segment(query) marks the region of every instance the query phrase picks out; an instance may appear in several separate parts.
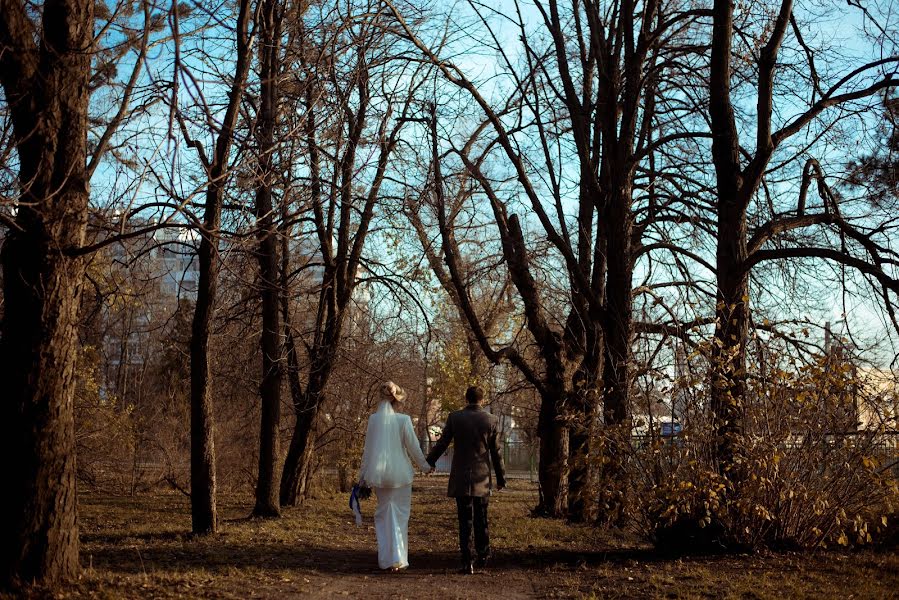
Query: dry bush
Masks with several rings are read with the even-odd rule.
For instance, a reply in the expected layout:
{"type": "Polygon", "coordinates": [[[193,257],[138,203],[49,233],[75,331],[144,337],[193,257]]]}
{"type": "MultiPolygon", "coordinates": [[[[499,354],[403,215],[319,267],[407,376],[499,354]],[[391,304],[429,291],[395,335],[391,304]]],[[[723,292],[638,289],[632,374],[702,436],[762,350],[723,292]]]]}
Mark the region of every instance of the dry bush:
{"type": "Polygon", "coordinates": [[[676,551],[710,551],[718,549],[795,548],[868,544],[884,532],[899,497],[896,474],[887,461],[894,436],[887,435],[888,422],[867,422],[863,406],[878,402],[879,391],[872,388],[849,363],[822,358],[799,369],[774,369],[749,385],[744,428],[734,470],[726,477],[720,473],[714,452],[716,441],[711,421],[701,402],[687,418],[683,433],[674,437],[649,436],[646,443],[633,448],[631,479],[636,493],[633,508],[639,528],[662,549],[676,551]]]}
{"type": "Polygon", "coordinates": [[[133,486],[133,470],[121,466],[134,463],[136,433],[132,407],[124,406],[114,397],[105,394],[100,383],[100,355],[93,346],[84,346],[80,350],[76,367],[76,385],[74,403],[77,462],[77,476],[80,483],[91,488],[112,491],[123,491],[133,486]]]}

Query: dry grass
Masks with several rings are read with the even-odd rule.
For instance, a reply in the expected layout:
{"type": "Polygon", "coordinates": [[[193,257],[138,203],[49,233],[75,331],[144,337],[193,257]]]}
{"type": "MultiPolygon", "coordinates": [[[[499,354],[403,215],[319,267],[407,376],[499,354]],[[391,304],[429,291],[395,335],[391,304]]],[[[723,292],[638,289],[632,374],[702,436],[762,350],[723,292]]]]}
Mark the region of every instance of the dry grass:
{"type": "Polygon", "coordinates": [[[323,495],[300,508],[288,510],[281,520],[246,520],[252,503],[250,498],[222,498],[220,535],[196,539],[189,535],[189,505],[182,495],[162,495],[121,498],[82,496],[81,505],[82,560],[85,568],[82,578],[69,588],[52,592],[33,590],[33,597],[76,598],[278,598],[296,596],[328,597],[457,598],[483,597],[668,598],[881,598],[893,596],[899,587],[899,558],[894,553],[856,552],[663,559],[634,539],[585,527],[570,527],[560,522],[527,518],[536,496],[533,486],[522,481],[491,501],[491,533],[497,557],[489,571],[469,577],[454,574],[457,558],[454,504],[444,496],[445,478],[417,480],[410,531],[410,571],[397,575],[385,575],[377,570],[375,537],[371,521],[374,500],[365,503],[366,524],[355,528],[344,495],[323,495]]]}

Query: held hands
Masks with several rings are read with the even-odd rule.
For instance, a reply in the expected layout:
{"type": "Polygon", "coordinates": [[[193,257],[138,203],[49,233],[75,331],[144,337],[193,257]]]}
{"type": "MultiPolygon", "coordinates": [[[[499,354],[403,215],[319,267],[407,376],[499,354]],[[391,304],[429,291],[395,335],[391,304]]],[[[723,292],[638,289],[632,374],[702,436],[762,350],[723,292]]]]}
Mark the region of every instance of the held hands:
{"type": "Polygon", "coordinates": [[[358,486],[357,493],[357,499],[362,500],[366,500],[371,497],[372,492],[372,488],[362,479],[360,479],[357,485],[358,486]]]}

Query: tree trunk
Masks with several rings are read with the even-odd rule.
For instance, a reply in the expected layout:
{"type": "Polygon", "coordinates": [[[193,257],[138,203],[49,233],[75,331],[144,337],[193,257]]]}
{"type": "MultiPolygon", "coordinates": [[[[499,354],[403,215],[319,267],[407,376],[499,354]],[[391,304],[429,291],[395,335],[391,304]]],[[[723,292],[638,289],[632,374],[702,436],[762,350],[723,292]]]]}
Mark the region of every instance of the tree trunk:
{"type": "Polygon", "coordinates": [[[335,348],[340,339],[339,331],[342,318],[333,321],[329,319],[326,331],[331,335],[326,335],[322,348],[317,355],[313,355],[309,381],[300,402],[294,402],[296,421],[281,478],[279,495],[282,506],[294,506],[303,500],[313,448],[312,435],[318,413],[324,397],[324,391],[334,366],[335,352],[330,348],[335,348]]]}
{"type": "Polygon", "coordinates": [[[538,474],[540,493],[539,503],[533,512],[536,516],[555,518],[564,517],[567,504],[567,487],[569,444],[569,429],[559,409],[563,404],[565,393],[562,389],[554,393],[551,392],[541,396],[541,408],[538,426],[538,435],[540,439],[538,474]]]}
{"type": "Polygon", "coordinates": [[[274,150],[274,129],[277,116],[277,88],[280,18],[275,0],[266,0],[260,18],[261,39],[260,52],[260,105],[257,123],[257,135],[259,142],[259,163],[256,193],[256,212],[259,244],[257,254],[260,270],[262,317],[261,351],[262,355],[262,380],[260,385],[261,415],[259,465],[254,516],[267,517],[281,516],[277,484],[278,480],[281,371],[280,365],[281,343],[281,328],[279,314],[279,299],[277,246],[272,197],[272,154],[274,150]]]}
{"type": "Polygon", "coordinates": [[[85,0],[47,0],[37,45],[23,3],[0,2],[0,79],[9,111],[19,164],[18,182],[22,191],[15,218],[16,226],[9,228],[1,253],[4,306],[0,337],[0,379],[4,384],[0,409],[0,450],[5,458],[4,496],[7,506],[0,521],[0,589],[33,582],[51,585],[74,577],[78,570],[77,500],[73,402],[77,348],[76,332],[84,270],[83,260],[69,255],[84,243],[89,195],[89,177],[86,164],[90,65],[93,36],[93,3],[85,0]]]}
{"type": "Polygon", "coordinates": [[[712,134],[712,157],[716,173],[718,225],[716,258],[718,290],[716,308],[716,326],[711,355],[711,408],[716,437],[716,455],[719,472],[730,478],[742,428],[742,405],[744,398],[745,352],[748,318],[748,280],[744,268],[747,251],[746,211],[749,195],[745,187],[740,162],[740,148],[731,96],[731,53],[733,30],[733,3],[729,0],[715,0],[710,64],[709,111],[712,134]]]}
{"type": "Polygon", "coordinates": [[[595,435],[594,428],[599,396],[598,387],[602,355],[602,335],[598,327],[593,327],[594,331],[587,336],[587,353],[579,368],[574,381],[574,389],[569,404],[572,420],[569,437],[570,441],[570,458],[568,488],[568,519],[572,522],[586,522],[595,511],[594,476],[594,458],[591,454],[591,441],[595,435]]]}
{"type": "Polygon", "coordinates": [[[217,532],[214,428],[209,367],[209,344],[212,319],[217,296],[217,285],[220,268],[217,232],[220,226],[221,210],[221,184],[211,184],[207,192],[204,225],[198,255],[199,276],[190,347],[191,367],[191,502],[192,532],[198,535],[217,532]]]}
{"type": "Polygon", "coordinates": [[[217,285],[220,268],[219,243],[223,194],[238,111],[243,94],[250,62],[251,40],[247,33],[251,10],[250,0],[240,0],[236,31],[236,65],[228,103],[216,140],[214,154],[211,161],[205,156],[201,143],[188,139],[189,144],[196,148],[204,165],[208,165],[208,183],[204,213],[204,222],[198,254],[199,276],[190,347],[191,361],[191,491],[192,531],[196,534],[214,533],[217,529],[214,430],[209,362],[209,343],[211,327],[217,296],[217,285]]]}
{"type": "MultiPolygon", "coordinates": [[[[286,375],[290,392],[291,403],[298,411],[304,404],[303,390],[300,378],[300,369],[298,352],[292,326],[292,320],[290,308],[290,282],[289,278],[291,258],[290,240],[292,236],[292,230],[289,224],[282,230],[280,259],[281,271],[281,287],[280,291],[281,315],[284,331],[284,349],[287,364],[286,375]]],[[[285,496],[291,500],[290,505],[295,505],[298,492],[302,498],[302,486],[298,486],[293,479],[287,484],[291,486],[292,493],[284,494],[285,479],[288,478],[286,465],[282,472],[279,493],[279,505],[289,505],[285,501],[285,496]]],[[[281,203],[281,210],[282,223],[287,223],[287,204],[281,203]]],[[[290,455],[290,450],[284,464],[292,464],[296,460],[290,455]]],[[[292,452],[294,443],[292,438],[291,443],[292,452]]],[[[301,463],[300,471],[304,468],[301,463]]]]}
{"type": "Polygon", "coordinates": [[[746,215],[741,206],[733,202],[723,201],[719,203],[717,253],[717,270],[718,290],[716,310],[716,325],[711,354],[712,375],[711,404],[716,440],[716,454],[719,472],[730,480],[739,479],[733,471],[742,433],[743,403],[745,396],[746,341],[748,333],[748,277],[743,268],[747,254],[746,237],[746,215]]]}
{"type": "MultiPolygon", "coordinates": [[[[568,408],[571,421],[570,430],[570,450],[568,490],[568,519],[572,522],[585,522],[595,510],[595,461],[591,455],[591,441],[594,435],[595,418],[598,405],[598,384],[602,365],[603,347],[602,325],[595,310],[591,310],[587,298],[572,289],[573,309],[569,316],[565,336],[570,339],[569,346],[580,346],[583,355],[573,378],[568,408]]],[[[593,177],[590,158],[581,160],[580,206],[578,220],[577,247],[579,267],[584,274],[592,272],[591,288],[597,299],[604,298],[606,260],[605,239],[601,229],[594,240],[594,214],[597,203],[590,195],[590,187],[588,183],[593,177]]]]}
{"type": "Polygon", "coordinates": [[[578,390],[573,393],[569,403],[572,420],[569,435],[569,450],[570,454],[567,498],[568,502],[567,512],[568,520],[572,522],[584,522],[588,517],[590,501],[589,452],[590,446],[592,419],[589,420],[587,390],[578,390]]]}
{"type": "Polygon", "coordinates": [[[270,254],[275,252],[274,235],[269,235],[261,245],[259,260],[261,265],[262,291],[262,314],[263,326],[261,339],[263,379],[260,385],[261,407],[262,411],[260,432],[259,471],[256,490],[256,502],[253,512],[254,516],[275,517],[281,515],[278,494],[278,480],[280,409],[281,372],[279,358],[281,350],[280,337],[280,326],[278,312],[278,292],[274,279],[277,275],[275,264],[275,257],[270,254]]]}
{"type": "Polygon", "coordinates": [[[280,501],[283,506],[295,506],[302,500],[305,494],[305,484],[307,471],[311,456],[311,447],[309,443],[319,404],[318,393],[308,387],[301,403],[295,404],[296,422],[283,469],[280,488],[280,501]]]}
{"type": "Polygon", "coordinates": [[[28,227],[22,231],[10,230],[2,254],[5,305],[0,356],[0,368],[4,389],[0,427],[6,461],[4,494],[7,504],[0,531],[4,588],[18,580],[51,584],[73,578],[78,570],[77,494],[75,472],[73,392],[75,388],[74,369],[77,354],[76,325],[83,274],[82,261],[64,257],[56,249],[77,247],[83,238],[87,197],[85,180],[65,182],[64,189],[31,190],[26,200],[37,203],[33,209],[21,208],[16,223],[28,227]]]}
{"type": "Polygon", "coordinates": [[[604,223],[607,246],[606,320],[604,330],[603,363],[603,413],[607,436],[606,459],[603,463],[604,497],[600,503],[600,522],[622,526],[625,520],[628,481],[626,463],[631,426],[630,419],[630,373],[632,344],[632,241],[633,219],[630,211],[631,191],[628,183],[619,183],[612,197],[604,223]]]}

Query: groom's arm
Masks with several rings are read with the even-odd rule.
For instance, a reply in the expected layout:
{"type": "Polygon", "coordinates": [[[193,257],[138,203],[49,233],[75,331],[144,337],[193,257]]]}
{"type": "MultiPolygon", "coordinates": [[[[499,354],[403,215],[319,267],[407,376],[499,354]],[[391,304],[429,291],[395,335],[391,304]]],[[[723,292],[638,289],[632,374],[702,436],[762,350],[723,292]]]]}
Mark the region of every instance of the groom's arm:
{"type": "Polygon", "coordinates": [[[452,416],[452,412],[448,418],[441,435],[439,439],[429,453],[426,458],[427,463],[432,467],[435,467],[437,461],[446,451],[453,437],[452,416]]]}
{"type": "Polygon", "coordinates": [[[494,426],[489,439],[489,449],[497,480],[497,488],[501,489],[506,486],[504,460],[503,462],[502,454],[499,450],[498,435],[498,429],[494,426]]]}

